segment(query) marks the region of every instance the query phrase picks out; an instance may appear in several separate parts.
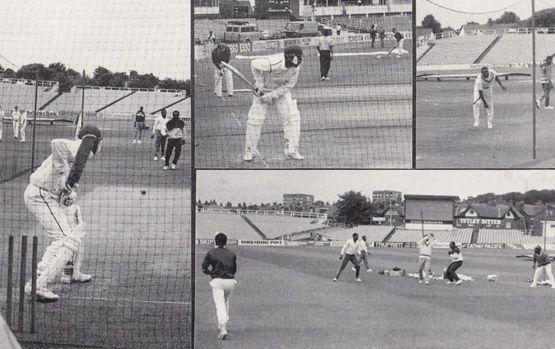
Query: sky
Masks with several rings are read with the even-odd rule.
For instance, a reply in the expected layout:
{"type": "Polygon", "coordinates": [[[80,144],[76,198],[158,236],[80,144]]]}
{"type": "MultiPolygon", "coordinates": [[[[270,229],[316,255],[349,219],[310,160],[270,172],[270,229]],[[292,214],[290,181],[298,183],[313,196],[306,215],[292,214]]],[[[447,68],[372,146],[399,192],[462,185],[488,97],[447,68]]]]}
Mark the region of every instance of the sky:
{"type": "Polygon", "coordinates": [[[190,45],[190,0],[2,0],[0,8],[0,66],[15,69],[6,59],[18,66],[30,63],[40,63],[47,64],[59,61],[80,72],[85,69],[90,76],[95,68],[100,65],[114,71],[123,71],[136,70],[140,73],[152,73],[162,78],[169,77],[177,79],[185,79],[190,77],[190,45]]]}
{"type": "MultiPolygon", "coordinates": [[[[465,12],[480,13],[493,11],[497,12],[477,15],[462,14],[440,8],[430,3],[426,0],[418,0],[416,3],[416,9],[417,25],[421,25],[423,19],[426,15],[431,14],[445,27],[450,26],[456,29],[470,21],[474,21],[480,23],[486,23],[488,18],[497,19],[506,11],[511,11],[517,14],[521,20],[531,17],[531,0],[430,0],[435,3],[456,10],[465,12]],[[507,9],[503,8],[510,7],[507,9]]],[[[547,8],[555,7],[555,0],[535,0],[535,6],[537,11],[547,8]]]]}
{"type": "Polygon", "coordinates": [[[538,171],[534,170],[518,171],[507,171],[425,170],[409,170],[351,171],[347,170],[265,171],[233,171],[197,171],[197,199],[204,201],[214,199],[225,204],[228,200],[235,204],[239,202],[256,203],[282,201],[282,193],[295,193],[314,194],[315,200],[330,201],[337,201],[338,195],[350,190],[359,191],[369,197],[374,190],[398,190],[404,194],[449,195],[458,196],[462,199],[490,192],[501,194],[514,191],[523,192],[534,189],[555,189],[555,171],[538,171]]]}

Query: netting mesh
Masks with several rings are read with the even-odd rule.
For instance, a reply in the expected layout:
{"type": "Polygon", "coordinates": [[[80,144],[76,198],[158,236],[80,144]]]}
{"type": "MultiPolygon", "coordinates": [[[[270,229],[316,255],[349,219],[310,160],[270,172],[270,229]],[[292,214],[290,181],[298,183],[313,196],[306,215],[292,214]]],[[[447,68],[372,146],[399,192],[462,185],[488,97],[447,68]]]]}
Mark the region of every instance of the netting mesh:
{"type": "MultiPolygon", "coordinates": [[[[61,284],[59,279],[47,286],[61,298],[53,304],[36,303],[37,334],[29,333],[30,305],[27,299],[24,332],[15,334],[25,347],[73,346],[127,348],[181,348],[190,346],[191,295],[190,290],[190,103],[188,95],[189,62],[190,4],[183,1],[166,1],[162,7],[151,1],[106,1],[79,4],[79,11],[66,11],[75,5],[69,1],[35,3],[3,2],[0,17],[0,66],[0,103],[3,128],[0,146],[0,307],[4,315],[6,299],[8,235],[15,235],[14,290],[14,310],[18,304],[20,236],[39,237],[39,262],[48,245],[56,240],[47,236],[24,202],[24,193],[30,182],[30,175],[52,153],[51,140],[59,138],[73,140],[80,125],[92,123],[101,129],[103,138],[101,151],[88,163],[79,184],[77,200],[84,224],[82,272],[94,275],[90,283],[61,284]],[[154,120],[161,115],[161,109],[166,109],[168,120],[178,110],[184,132],[166,132],[177,147],[171,153],[154,150],[154,120]],[[134,121],[141,106],[146,117],[144,128],[134,121]],[[171,157],[166,171],[160,158],[165,155],[171,157]],[[26,111],[26,123],[14,110],[26,111]],[[179,161],[175,160],[178,147],[182,149],[179,161]]],[[[29,249],[26,280],[30,279],[31,262],[29,249]]]]}
{"type": "MultiPolygon", "coordinates": [[[[389,31],[382,47],[379,38],[372,49],[369,34],[344,33],[339,36],[333,35],[333,58],[327,80],[323,81],[320,69],[320,59],[316,47],[318,39],[287,39],[283,41],[263,41],[237,45],[233,43],[227,44],[233,53],[230,62],[252,82],[251,63],[254,59],[273,54],[283,53],[284,46],[300,43],[303,47],[303,61],[296,86],[291,89],[292,98],[296,99],[301,121],[301,131],[299,153],[305,157],[303,161],[290,160],[284,153],[285,144],[282,117],[272,105],[266,117],[259,142],[257,146],[260,156],[252,162],[243,162],[246,127],[253,96],[244,82],[234,76],[234,96],[230,97],[224,86],[223,97],[216,97],[215,90],[214,66],[210,54],[215,45],[210,41],[196,46],[195,65],[196,166],[201,168],[242,167],[250,168],[263,167],[345,167],[352,168],[385,167],[410,167],[412,150],[411,126],[412,118],[412,41],[406,38],[402,54],[396,50],[388,54],[395,42],[389,31]]],[[[203,35],[200,31],[196,40],[200,44],[203,35]]],[[[257,25],[268,24],[259,20],[257,25]]]]}

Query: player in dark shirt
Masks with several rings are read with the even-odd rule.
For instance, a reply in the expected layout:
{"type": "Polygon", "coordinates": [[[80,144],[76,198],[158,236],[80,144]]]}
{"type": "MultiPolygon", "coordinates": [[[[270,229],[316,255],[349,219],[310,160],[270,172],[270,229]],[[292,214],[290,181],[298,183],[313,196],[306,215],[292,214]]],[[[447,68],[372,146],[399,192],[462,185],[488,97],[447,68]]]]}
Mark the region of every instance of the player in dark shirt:
{"type": "Polygon", "coordinates": [[[212,277],[211,285],[217,315],[219,332],[218,337],[223,340],[228,337],[227,329],[229,325],[229,303],[231,294],[236,284],[235,275],[237,271],[236,256],[233,252],[225,248],[227,241],[227,236],[222,233],[218,233],[215,238],[216,247],[210,250],[206,255],[202,264],[202,272],[212,277]]]}
{"type": "Polygon", "coordinates": [[[135,132],[133,143],[142,143],[142,132],[145,128],[145,123],[146,115],[144,111],[143,110],[143,106],[140,106],[140,109],[136,112],[134,124],[135,132]]]}
{"type": "Polygon", "coordinates": [[[538,281],[544,272],[551,285],[551,287],[555,289],[555,279],[552,272],[551,259],[542,249],[541,246],[536,246],[534,251],[533,262],[534,275],[532,283],[530,287],[537,287],[538,281]]]}
{"type": "Polygon", "coordinates": [[[376,38],[377,34],[377,30],[374,24],[372,24],[370,30],[371,44],[371,48],[374,48],[376,38]]]}

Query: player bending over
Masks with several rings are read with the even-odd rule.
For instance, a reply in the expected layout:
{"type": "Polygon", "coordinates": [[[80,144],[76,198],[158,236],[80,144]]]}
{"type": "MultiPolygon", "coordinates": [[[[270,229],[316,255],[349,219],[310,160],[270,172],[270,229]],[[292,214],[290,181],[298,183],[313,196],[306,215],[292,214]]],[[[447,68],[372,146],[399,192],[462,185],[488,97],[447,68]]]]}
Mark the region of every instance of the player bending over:
{"type": "Polygon", "coordinates": [[[553,88],[552,79],[552,61],[554,55],[549,55],[551,56],[547,56],[540,66],[542,70],[542,76],[540,80],[541,85],[543,90],[543,93],[540,99],[536,100],[536,106],[539,110],[542,99],[545,100],[545,109],[548,110],[554,109],[554,107],[550,106],[550,92],[553,88]]]}
{"type": "Polygon", "coordinates": [[[248,114],[245,145],[244,161],[252,161],[258,153],[257,145],[266,116],[270,107],[275,107],[282,120],[284,134],[287,144],[284,154],[290,158],[300,160],[305,159],[298,151],[300,136],[300,113],[298,109],[296,100],[292,99],[291,90],[297,83],[303,53],[301,46],[293,45],[285,48],[284,54],[278,54],[256,59],[251,62],[251,68],[257,92],[253,99],[252,105],[248,114]]]}
{"type": "Polygon", "coordinates": [[[494,114],[493,105],[493,81],[497,82],[504,91],[507,89],[502,84],[495,71],[485,66],[481,68],[481,73],[475,78],[474,93],[474,99],[473,108],[474,122],[473,127],[479,127],[480,111],[480,106],[483,105],[486,110],[488,118],[487,121],[487,127],[492,130],[493,126],[493,118],[494,114]]]}
{"type": "Polygon", "coordinates": [[[403,53],[404,41],[405,40],[403,35],[394,28],[392,28],[392,32],[396,41],[394,47],[388,52],[391,53],[395,51],[400,55],[403,53]]]}
{"type": "MultiPolygon", "coordinates": [[[[54,139],[51,143],[52,153],[30,177],[30,183],[27,187],[24,196],[25,205],[36,218],[48,237],[52,238],[53,242],[48,246],[37,268],[37,301],[50,302],[56,301],[59,297],[48,289],[48,285],[64,272],[61,282],[68,283],[76,282],[81,283],[90,281],[92,276],[80,272],[83,252],[83,244],[81,240],[83,233],[79,209],[75,202],[77,194],[74,188],[68,184],[68,176],[76,159],[79,148],[84,147],[82,151],[91,158],[100,151],[102,138],[100,130],[96,126],[86,125],[78,132],[78,138],[74,140],[60,139],[54,139]],[[86,135],[95,135],[94,141],[81,142],[86,135]]],[[[24,290],[30,295],[32,285],[28,281],[24,290]]]]}
{"type": "Polygon", "coordinates": [[[429,281],[431,266],[432,247],[436,242],[433,234],[430,235],[426,234],[418,241],[419,253],[418,269],[419,277],[419,281],[420,285],[424,280],[425,285],[429,285],[429,281]]]}
{"type": "Polygon", "coordinates": [[[542,273],[545,272],[547,279],[550,281],[551,287],[555,289],[555,279],[553,275],[550,257],[542,250],[541,246],[536,246],[534,251],[533,264],[534,274],[532,283],[529,287],[533,288],[537,287],[537,284],[542,273]]]}
{"type": "Polygon", "coordinates": [[[463,258],[462,254],[453,240],[450,244],[450,249],[448,253],[451,259],[451,262],[447,268],[445,273],[445,277],[450,281],[446,281],[448,285],[455,284],[453,285],[458,285],[462,282],[456,273],[456,270],[462,266],[463,262],[463,258]]]}
{"type": "Polygon", "coordinates": [[[333,281],[336,283],[340,275],[347,265],[349,261],[354,265],[355,269],[355,280],[359,282],[362,281],[359,277],[360,269],[358,257],[360,254],[360,244],[356,241],[358,241],[358,234],[354,233],[351,239],[347,240],[342,249],[339,258],[342,262],[339,268],[333,281]]]}
{"type": "Polygon", "coordinates": [[[216,247],[210,250],[206,255],[202,264],[202,272],[212,277],[211,286],[215,305],[219,331],[218,338],[225,340],[228,335],[228,330],[230,318],[229,315],[229,307],[230,297],[237,283],[235,279],[235,275],[237,271],[236,256],[233,252],[225,248],[227,241],[227,236],[222,233],[218,233],[215,237],[215,241],[216,247]]]}
{"type": "Polygon", "coordinates": [[[215,66],[214,72],[214,76],[215,86],[214,90],[217,97],[222,97],[223,95],[222,90],[223,80],[225,80],[228,97],[232,97],[234,95],[234,91],[233,76],[232,72],[221,64],[222,62],[229,63],[231,56],[231,51],[229,47],[223,44],[219,43],[212,52],[212,60],[215,66]]]}

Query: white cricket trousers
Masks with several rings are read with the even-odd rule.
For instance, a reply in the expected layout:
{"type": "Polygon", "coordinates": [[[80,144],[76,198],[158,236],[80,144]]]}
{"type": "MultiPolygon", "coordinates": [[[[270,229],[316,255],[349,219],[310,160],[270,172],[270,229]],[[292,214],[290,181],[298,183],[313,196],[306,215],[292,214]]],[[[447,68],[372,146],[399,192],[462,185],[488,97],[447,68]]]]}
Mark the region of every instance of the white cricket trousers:
{"type": "Polygon", "coordinates": [[[225,328],[229,319],[229,308],[230,296],[234,289],[237,282],[235,279],[230,279],[214,278],[210,283],[212,290],[214,303],[215,303],[218,326],[220,329],[225,328]]]}
{"type": "Polygon", "coordinates": [[[402,39],[398,42],[398,48],[392,53],[396,53],[400,55],[403,53],[404,49],[404,40],[405,40],[404,38],[402,39]]]}
{"type": "Polygon", "coordinates": [[[274,109],[281,118],[284,132],[284,137],[287,142],[287,151],[290,153],[297,153],[300,140],[300,113],[297,106],[297,101],[293,99],[290,92],[286,92],[285,94],[273,100],[271,104],[264,103],[260,97],[254,96],[252,104],[248,114],[247,127],[245,139],[245,151],[254,150],[256,151],[262,128],[264,124],[267,114],[274,109]]]}
{"type": "Polygon", "coordinates": [[[46,233],[53,241],[46,249],[44,254],[37,268],[37,288],[46,288],[48,283],[54,281],[62,272],[68,262],[73,261],[74,265],[74,272],[79,272],[83,250],[81,239],[83,234],[82,225],[80,221],[79,209],[77,205],[67,207],[59,203],[53,194],[32,184],[29,184],[24,194],[24,200],[25,204],[29,210],[36,218],[46,233]]]}
{"type": "Polygon", "coordinates": [[[19,121],[12,121],[13,133],[15,138],[18,138],[19,136],[19,121]]]}
{"type": "Polygon", "coordinates": [[[221,70],[215,67],[214,73],[215,89],[215,93],[218,97],[222,97],[223,91],[222,93],[223,80],[225,80],[226,86],[227,96],[234,96],[234,88],[233,77],[232,73],[229,69],[225,68],[221,70]]]}
{"type": "Polygon", "coordinates": [[[552,288],[555,288],[555,280],[552,271],[552,267],[550,262],[549,264],[542,266],[536,268],[534,274],[533,281],[531,286],[537,286],[539,279],[543,272],[545,272],[547,279],[550,281],[552,288]]]}
{"type": "Polygon", "coordinates": [[[20,141],[24,142],[26,139],[26,135],[25,130],[27,125],[27,121],[23,121],[25,122],[20,123],[19,127],[20,141]]]}
{"type": "MultiPolygon", "coordinates": [[[[492,89],[485,89],[482,91],[484,98],[489,106],[486,110],[488,127],[491,128],[493,127],[493,118],[494,114],[492,89]]],[[[474,125],[479,125],[480,117],[480,111],[484,104],[482,100],[478,100],[480,96],[479,95],[478,91],[474,91],[474,101],[478,101],[473,105],[474,125]]]]}

